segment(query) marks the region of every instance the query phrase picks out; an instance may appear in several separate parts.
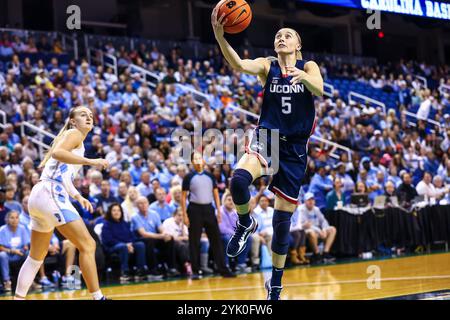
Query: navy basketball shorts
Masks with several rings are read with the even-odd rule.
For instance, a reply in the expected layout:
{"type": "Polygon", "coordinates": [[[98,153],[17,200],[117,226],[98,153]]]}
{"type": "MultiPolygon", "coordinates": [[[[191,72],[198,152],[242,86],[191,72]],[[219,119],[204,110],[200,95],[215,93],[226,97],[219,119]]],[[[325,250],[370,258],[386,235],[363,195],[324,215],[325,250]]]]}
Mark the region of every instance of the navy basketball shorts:
{"type": "Polygon", "coordinates": [[[257,156],[264,168],[264,175],[272,175],[272,179],[269,188],[273,193],[293,204],[297,204],[300,190],[307,166],[307,151],[308,139],[302,138],[289,138],[277,133],[274,133],[269,129],[257,127],[253,132],[245,147],[245,152],[249,154],[253,154],[257,156]],[[272,145],[278,141],[278,147],[272,145]]]}

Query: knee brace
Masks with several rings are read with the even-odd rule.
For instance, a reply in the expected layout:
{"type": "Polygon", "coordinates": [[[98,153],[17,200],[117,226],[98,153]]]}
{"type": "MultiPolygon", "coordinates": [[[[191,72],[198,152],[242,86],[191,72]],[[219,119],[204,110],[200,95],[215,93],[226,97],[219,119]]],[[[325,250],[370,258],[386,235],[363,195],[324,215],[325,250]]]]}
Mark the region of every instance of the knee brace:
{"type": "Polygon", "coordinates": [[[250,194],[249,187],[253,180],[252,175],[247,170],[243,169],[236,169],[231,180],[230,185],[230,191],[232,196],[233,202],[237,205],[242,205],[248,203],[250,199],[250,194]]]}
{"type": "Polygon", "coordinates": [[[291,217],[292,214],[290,212],[275,210],[273,217],[273,230],[272,247],[272,251],[279,255],[286,255],[288,251],[289,245],[289,241],[291,217]]]}

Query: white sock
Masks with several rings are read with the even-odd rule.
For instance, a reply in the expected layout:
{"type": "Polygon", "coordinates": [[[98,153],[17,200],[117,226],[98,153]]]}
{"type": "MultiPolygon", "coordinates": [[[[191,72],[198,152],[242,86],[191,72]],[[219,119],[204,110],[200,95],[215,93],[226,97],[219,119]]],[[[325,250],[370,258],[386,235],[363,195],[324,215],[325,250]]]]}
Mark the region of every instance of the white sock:
{"type": "Polygon", "coordinates": [[[101,300],[103,298],[103,294],[102,294],[101,290],[99,290],[90,294],[92,295],[92,296],[94,300],[101,300]]]}
{"type": "Polygon", "coordinates": [[[22,297],[26,296],[30,287],[33,282],[38,271],[43,262],[44,261],[39,261],[35,260],[29,256],[28,256],[21,268],[19,273],[16,290],[15,292],[18,296],[22,297]]]}

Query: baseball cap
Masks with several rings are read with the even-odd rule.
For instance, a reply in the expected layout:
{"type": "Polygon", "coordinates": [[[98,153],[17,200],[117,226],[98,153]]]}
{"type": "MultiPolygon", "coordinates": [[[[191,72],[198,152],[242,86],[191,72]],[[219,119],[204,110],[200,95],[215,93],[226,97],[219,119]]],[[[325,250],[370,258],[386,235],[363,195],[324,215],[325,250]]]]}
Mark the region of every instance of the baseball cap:
{"type": "Polygon", "coordinates": [[[134,160],[132,161],[140,160],[141,159],[140,155],[136,154],[134,155],[133,155],[132,159],[134,160]]]}
{"type": "Polygon", "coordinates": [[[307,192],[304,197],[305,202],[306,201],[311,199],[314,198],[314,194],[310,192],[307,192]]]}
{"type": "Polygon", "coordinates": [[[379,130],[375,130],[374,133],[374,135],[380,135],[381,133],[381,131],[379,130]]]}

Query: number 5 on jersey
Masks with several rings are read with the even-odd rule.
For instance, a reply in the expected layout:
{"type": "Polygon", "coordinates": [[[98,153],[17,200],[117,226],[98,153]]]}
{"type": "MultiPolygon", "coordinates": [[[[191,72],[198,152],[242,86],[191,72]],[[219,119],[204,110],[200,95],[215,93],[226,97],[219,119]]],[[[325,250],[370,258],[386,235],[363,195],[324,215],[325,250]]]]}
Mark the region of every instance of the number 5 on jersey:
{"type": "Polygon", "coordinates": [[[284,97],[282,97],[282,112],[285,114],[290,114],[292,110],[291,107],[291,98],[290,96],[284,97]]]}

